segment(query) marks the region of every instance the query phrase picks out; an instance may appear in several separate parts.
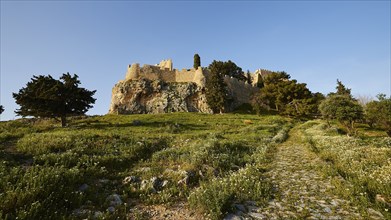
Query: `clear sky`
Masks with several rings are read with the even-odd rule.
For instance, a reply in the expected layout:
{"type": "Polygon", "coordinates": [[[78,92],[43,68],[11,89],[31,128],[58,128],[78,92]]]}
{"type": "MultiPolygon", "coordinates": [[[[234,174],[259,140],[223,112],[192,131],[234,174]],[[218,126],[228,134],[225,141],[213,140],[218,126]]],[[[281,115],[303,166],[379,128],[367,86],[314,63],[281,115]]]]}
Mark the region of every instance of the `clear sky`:
{"type": "Polygon", "coordinates": [[[109,108],[112,87],[121,79],[125,79],[126,65],[137,62],[143,64],[155,64],[164,59],[173,58],[174,68],[180,69],[192,67],[194,53],[200,54],[202,66],[206,66],[215,59],[225,61],[230,59],[243,69],[253,71],[259,68],[288,72],[293,79],[306,83],[311,91],[327,94],[335,89],[337,79],[341,80],[356,95],[374,96],[379,93],[390,95],[391,90],[390,1],[203,1],[55,1],[1,1],[1,65],[0,102],[6,109],[0,120],[9,120],[15,118],[14,111],[18,107],[12,97],[12,92],[17,92],[35,75],[51,75],[56,78],[67,72],[78,74],[84,88],[98,91],[95,95],[96,104],[87,114],[106,114],[109,108]]]}

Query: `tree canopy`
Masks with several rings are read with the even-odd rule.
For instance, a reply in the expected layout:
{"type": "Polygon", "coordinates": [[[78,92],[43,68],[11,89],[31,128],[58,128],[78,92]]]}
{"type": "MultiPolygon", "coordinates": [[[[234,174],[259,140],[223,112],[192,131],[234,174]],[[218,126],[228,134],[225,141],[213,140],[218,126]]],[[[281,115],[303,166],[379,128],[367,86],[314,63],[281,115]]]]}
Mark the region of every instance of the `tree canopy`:
{"type": "Polygon", "coordinates": [[[328,96],[334,95],[338,95],[349,96],[351,98],[353,98],[351,94],[351,89],[347,88],[338,78],[337,81],[336,92],[334,93],[329,93],[328,96]]]}
{"type": "Polygon", "coordinates": [[[227,75],[228,76],[235,78],[239,79],[237,80],[247,81],[247,78],[242,70],[242,68],[238,67],[235,63],[230,60],[226,61],[228,62],[218,61],[214,60],[209,66],[209,70],[211,70],[212,66],[218,69],[222,75],[223,76],[227,75]]]}
{"type": "Polygon", "coordinates": [[[45,76],[41,75],[33,77],[30,82],[17,93],[13,93],[13,96],[20,108],[15,111],[16,114],[24,117],[27,116],[41,117],[60,118],[63,126],[66,126],[66,116],[81,115],[87,112],[93,106],[90,104],[94,104],[96,99],[92,97],[95,94],[96,90],[92,91],[86,90],[88,89],[78,87],[80,83],[76,74],[72,76],[68,73],[62,75],[59,80],[54,79],[51,75],[45,76]]]}
{"type": "Polygon", "coordinates": [[[1,115],[4,110],[4,108],[1,104],[0,107],[0,113],[1,115]]]}
{"type": "Polygon", "coordinates": [[[327,120],[327,121],[335,119],[341,123],[347,130],[348,135],[356,135],[355,122],[359,121],[363,119],[363,109],[356,99],[353,98],[351,94],[351,89],[346,88],[341,81],[337,80],[336,93],[329,93],[327,98],[319,105],[319,109],[321,113],[323,118],[327,120]]]}
{"type": "Polygon", "coordinates": [[[378,101],[375,100],[370,102],[366,104],[365,109],[365,118],[368,124],[372,127],[372,126],[385,130],[387,134],[391,137],[391,97],[387,98],[385,94],[380,94],[377,96],[378,100],[378,101]]]}
{"type": "Polygon", "coordinates": [[[209,66],[210,76],[208,80],[206,82],[206,97],[208,105],[212,108],[213,112],[220,112],[220,113],[224,112],[224,110],[227,104],[228,100],[229,100],[228,95],[227,87],[223,79],[225,68],[223,62],[214,60],[209,66]]]}
{"type": "Polygon", "coordinates": [[[265,76],[263,80],[263,86],[258,93],[253,96],[253,107],[259,114],[262,110],[273,111],[283,115],[297,116],[298,117],[311,115],[317,112],[317,105],[322,98],[323,100],[323,95],[319,93],[313,95],[307,87],[305,83],[299,83],[295,80],[290,80],[290,75],[285,72],[275,72],[265,76]]]}

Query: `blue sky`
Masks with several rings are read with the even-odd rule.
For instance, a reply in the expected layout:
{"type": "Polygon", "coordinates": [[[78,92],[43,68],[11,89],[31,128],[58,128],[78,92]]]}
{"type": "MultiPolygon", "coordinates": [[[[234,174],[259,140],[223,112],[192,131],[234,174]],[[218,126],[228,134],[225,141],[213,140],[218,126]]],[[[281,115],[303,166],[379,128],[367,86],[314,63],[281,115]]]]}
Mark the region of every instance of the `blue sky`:
{"type": "Polygon", "coordinates": [[[143,64],[154,64],[163,59],[171,58],[178,69],[192,67],[194,53],[200,54],[202,65],[206,66],[214,60],[232,60],[244,70],[254,71],[259,68],[288,72],[292,78],[307,84],[311,91],[327,94],[335,89],[337,79],[341,80],[356,95],[374,96],[379,93],[390,95],[391,90],[390,1],[259,1],[168,1],[164,2],[154,1],[59,1],[1,1],[1,64],[0,101],[6,110],[1,116],[1,120],[9,120],[15,118],[14,111],[17,107],[12,96],[12,92],[17,92],[35,75],[51,75],[56,78],[66,72],[79,74],[81,86],[96,91],[97,102],[87,114],[107,114],[109,107],[112,88],[117,81],[124,79],[127,65],[136,62],[143,64]]]}

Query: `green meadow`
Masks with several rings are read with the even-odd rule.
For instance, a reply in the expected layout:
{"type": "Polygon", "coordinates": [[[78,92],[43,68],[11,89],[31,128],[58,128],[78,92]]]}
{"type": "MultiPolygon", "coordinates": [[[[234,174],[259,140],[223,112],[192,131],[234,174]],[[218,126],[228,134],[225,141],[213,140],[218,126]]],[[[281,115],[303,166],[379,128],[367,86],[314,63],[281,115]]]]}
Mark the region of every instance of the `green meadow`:
{"type": "Polygon", "coordinates": [[[278,145],[287,139],[290,129],[295,126],[312,151],[328,164],[327,168],[320,171],[323,175],[333,177],[342,176],[344,181],[334,177],[335,193],[362,208],[372,207],[389,217],[388,205],[375,200],[378,195],[387,197],[391,192],[390,172],[391,140],[382,131],[370,129],[363,125],[359,128],[359,137],[349,137],[340,132],[340,128],[337,123],[330,126],[320,120],[304,122],[273,115],[260,116],[248,114],[226,114],[170,113],[171,114],[117,115],[94,116],[73,118],[67,128],[61,128],[59,123],[53,120],[22,119],[0,123],[0,219],[148,219],[148,215],[140,211],[136,212],[134,207],[157,205],[171,206],[182,202],[194,213],[207,219],[222,219],[227,213],[235,211],[233,205],[253,200],[260,208],[273,198],[272,182],[264,175],[270,170],[278,145]],[[350,191],[345,190],[348,185],[350,191]]]}

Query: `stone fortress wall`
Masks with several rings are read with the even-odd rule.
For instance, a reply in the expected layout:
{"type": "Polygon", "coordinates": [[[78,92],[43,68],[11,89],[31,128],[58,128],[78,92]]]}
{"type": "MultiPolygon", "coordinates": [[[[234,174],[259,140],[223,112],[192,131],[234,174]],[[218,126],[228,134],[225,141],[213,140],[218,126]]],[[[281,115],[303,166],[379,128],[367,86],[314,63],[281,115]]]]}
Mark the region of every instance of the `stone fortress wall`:
{"type": "Polygon", "coordinates": [[[142,67],[137,63],[128,66],[128,69],[126,74],[125,81],[130,80],[136,80],[144,78],[151,80],[161,80],[167,82],[193,82],[202,87],[206,86],[205,85],[205,74],[201,67],[198,67],[198,69],[190,68],[192,69],[183,69],[181,70],[173,69],[173,65],[171,60],[162,60],[159,64],[155,65],[150,65],[146,64],[142,67]]]}
{"type": "MultiPolygon", "coordinates": [[[[136,63],[129,65],[126,74],[125,81],[132,80],[138,80],[142,78],[152,80],[161,80],[167,82],[174,82],[178,83],[193,82],[204,89],[206,81],[209,76],[209,72],[201,67],[188,69],[177,70],[173,68],[173,63],[171,59],[161,61],[159,64],[153,65],[144,64],[141,68],[140,64],[136,63]]],[[[248,84],[247,82],[241,81],[235,78],[227,76],[224,77],[224,80],[227,85],[228,89],[235,101],[237,106],[238,105],[249,102],[253,93],[259,90],[256,86],[262,77],[272,72],[272,71],[261,69],[259,69],[250,75],[252,79],[252,84],[248,84]]]]}

